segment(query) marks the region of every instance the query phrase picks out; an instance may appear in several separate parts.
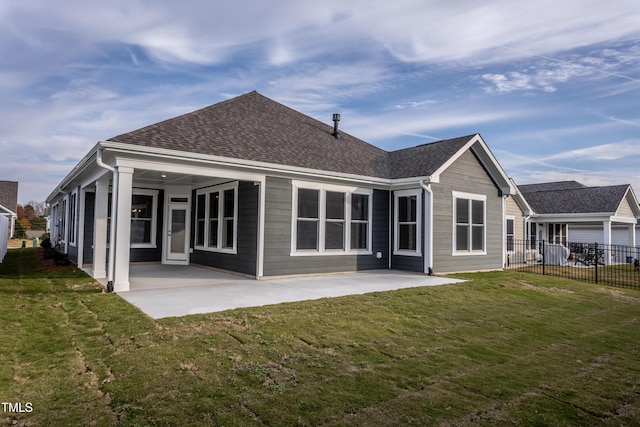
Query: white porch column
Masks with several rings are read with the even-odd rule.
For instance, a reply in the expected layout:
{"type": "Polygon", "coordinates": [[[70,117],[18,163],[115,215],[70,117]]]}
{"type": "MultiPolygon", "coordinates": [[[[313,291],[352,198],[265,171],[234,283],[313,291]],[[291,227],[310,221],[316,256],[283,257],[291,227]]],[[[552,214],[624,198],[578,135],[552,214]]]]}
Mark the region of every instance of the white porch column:
{"type": "Polygon", "coordinates": [[[629,227],[629,246],[634,247],[635,247],[637,243],[636,241],[635,224],[630,224],[629,227]]]}
{"type": "Polygon", "coordinates": [[[92,278],[103,278],[107,277],[106,266],[108,215],[108,197],[109,175],[107,174],[96,181],[95,190],[94,232],[93,241],[93,257],[92,278]]]}
{"type": "Polygon", "coordinates": [[[604,235],[603,238],[603,242],[605,246],[604,251],[604,265],[611,265],[611,246],[612,242],[611,221],[603,221],[603,231],[604,235]]]}
{"type": "Polygon", "coordinates": [[[111,244],[115,243],[114,288],[114,292],[129,291],[130,242],[131,220],[132,192],[133,175],[134,169],[129,167],[117,167],[118,175],[117,206],[117,218],[115,222],[116,226],[116,235],[115,242],[111,242],[111,244]]]}

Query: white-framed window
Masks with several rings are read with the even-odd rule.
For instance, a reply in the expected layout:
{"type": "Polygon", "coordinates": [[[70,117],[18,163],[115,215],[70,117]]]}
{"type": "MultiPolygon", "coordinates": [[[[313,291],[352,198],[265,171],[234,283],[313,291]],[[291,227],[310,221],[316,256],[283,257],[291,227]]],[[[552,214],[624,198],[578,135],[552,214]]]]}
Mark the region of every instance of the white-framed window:
{"type": "Polygon", "coordinates": [[[292,255],[333,255],[349,253],[371,254],[372,225],[372,208],[373,190],[300,181],[293,181],[292,210],[292,255]]]}
{"type": "Polygon", "coordinates": [[[52,207],[52,225],[51,236],[52,242],[54,241],[59,242],[64,240],[65,236],[63,235],[64,225],[64,207],[65,203],[63,199],[52,207]]]}
{"type": "MultiPolygon", "coordinates": [[[[130,243],[130,248],[153,248],[157,247],[156,241],[157,231],[157,216],[158,190],[132,188],[131,216],[130,243]]],[[[109,244],[111,221],[112,193],[109,193],[108,208],[108,221],[107,240],[109,244]]]]}
{"type": "Polygon", "coordinates": [[[237,231],[238,199],[238,181],[226,184],[203,188],[196,191],[196,228],[195,247],[198,249],[237,254],[237,231]]]}
{"type": "Polygon", "coordinates": [[[506,216],[506,225],[505,223],[506,229],[505,231],[506,235],[506,250],[509,252],[513,252],[515,248],[515,240],[514,242],[515,234],[515,216],[506,216]]]}
{"type": "Polygon", "coordinates": [[[402,190],[394,192],[394,255],[421,256],[421,240],[422,196],[422,189],[412,189],[408,190],[402,190]]]}
{"type": "Polygon", "coordinates": [[[468,193],[452,192],[453,206],[453,255],[486,255],[486,195],[481,195],[468,193]]]}
{"type": "Polygon", "coordinates": [[[77,192],[73,192],[69,197],[69,216],[68,239],[68,243],[72,246],[76,246],[76,236],[77,232],[76,228],[77,220],[77,192]]]}
{"type": "Polygon", "coordinates": [[[156,247],[156,241],[157,205],[157,191],[153,190],[133,189],[132,194],[131,219],[131,234],[130,242],[132,248],[139,247],[156,247]]]}

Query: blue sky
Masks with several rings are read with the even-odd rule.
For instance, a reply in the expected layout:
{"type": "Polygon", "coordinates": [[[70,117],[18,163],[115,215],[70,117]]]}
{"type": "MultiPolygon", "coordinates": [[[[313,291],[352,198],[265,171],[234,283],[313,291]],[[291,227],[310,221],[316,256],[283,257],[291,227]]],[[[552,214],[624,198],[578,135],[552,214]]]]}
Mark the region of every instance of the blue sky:
{"type": "Polygon", "coordinates": [[[632,184],[640,197],[640,3],[636,0],[579,0],[547,1],[490,0],[304,1],[237,0],[233,2],[201,0],[166,1],[116,0],[98,3],[81,0],[2,0],[0,8],[0,180],[19,180],[19,202],[42,201],[96,142],[254,90],[331,125],[331,113],[341,112],[341,130],[388,150],[480,132],[509,176],[521,184],[559,180],[577,180],[588,185],[632,184]]]}

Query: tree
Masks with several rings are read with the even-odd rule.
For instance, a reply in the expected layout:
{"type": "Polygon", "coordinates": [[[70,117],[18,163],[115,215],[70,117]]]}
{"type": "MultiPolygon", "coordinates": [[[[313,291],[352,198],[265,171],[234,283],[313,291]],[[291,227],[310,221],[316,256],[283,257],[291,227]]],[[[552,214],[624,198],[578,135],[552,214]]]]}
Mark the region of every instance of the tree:
{"type": "Polygon", "coordinates": [[[26,204],[32,206],[33,209],[36,217],[45,217],[48,213],[48,208],[46,202],[42,201],[38,202],[39,201],[35,201],[31,200],[26,204]]]}
{"type": "Polygon", "coordinates": [[[26,231],[20,221],[21,220],[16,219],[15,224],[15,232],[13,237],[23,239],[27,237],[26,235],[26,231]]]}
{"type": "Polygon", "coordinates": [[[24,230],[31,230],[31,222],[26,218],[22,218],[17,220],[17,223],[21,223],[20,224],[24,230]]]}
{"type": "Polygon", "coordinates": [[[27,230],[45,230],[46,226],[46,221],[45,217],[46,211],[46,202],[39,202],[31,201],[23,207],[20,203],[17,207],[17,217],[19,221],[21,221],[23,228],[27,230]]]}

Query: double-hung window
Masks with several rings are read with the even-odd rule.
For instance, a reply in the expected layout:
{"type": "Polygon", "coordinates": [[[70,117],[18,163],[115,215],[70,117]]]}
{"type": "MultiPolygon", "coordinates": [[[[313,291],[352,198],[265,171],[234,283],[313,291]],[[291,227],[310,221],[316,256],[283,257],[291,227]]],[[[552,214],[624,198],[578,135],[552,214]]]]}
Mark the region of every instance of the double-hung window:
{"type": "Polygon", "coordinates": [[[70,195],[69,200],[69,222],[68,237],[68,241],[70,245],[75,246],[76,242],[76,234],[77,212],[77,193],[74,192],[70,195]]]}
{"type": "Polygon", "coordinates": [[[453,255],[486,254],[486,196],[466,193],[453,192],[454,243],[453,255]]]}
{"type": "MultiPolygon", "coordinates": [[[[156,247],[157,208],[158,190],[132,188],[131,211],[131,218],[130,241],[131,248],[145,248],[156,247]]],[[[107,231],[107,242],[110,241],[111,218],[112,214],[111,210],[112,206],[112,193],[108,194],[108,211],[107,216],[108,220],[107,231]]]]}
{"type": "Polygon", "coordinates": [[[132,245],[140,245],[151,244],[152,240],[152,235],[155,239],[155,232],[151,233],[154,228],[155,198],[154,194],[134,194],[132,196],[131,219],[131,236],[130,241],[132,245]]]}
{"type": "Polygon", "coordinates": [[[351,235],[351,250],[366,250],[370,247],[368,246],[369,238],[369,207],[370,195],[353,193],[351,196],[351,225],[350,229],[351,235]]]}
{"type": "Polygon", "coordinates": [[[371,253],[371,216],[372,190],[347,187],[329,186],[305,182],[294,182],[293,193],[292,255],[364,253],[371,253]]]}
{"type": "Polygon", "coordinates": [[[515,248],[515,243],[514,239],[515,235],[515,217],[506,217],[506,250],[509,252],[513,252],[515,248]]]}
{"type": "Polygon", "coordinates": [[[422,205],[422,189],[406,190],[396,191],[394,195],[395,228],[394,249],[394,254],[402,255],[415,256],[421,255],[421,227],[422,205]]]}
{"type": "Polygon", "coordinates": [[[236,253],[237,243],[238,182],[200,189],[196,193],[196,237],[195,246],[200,249],[231,253],[236,253]]]}

